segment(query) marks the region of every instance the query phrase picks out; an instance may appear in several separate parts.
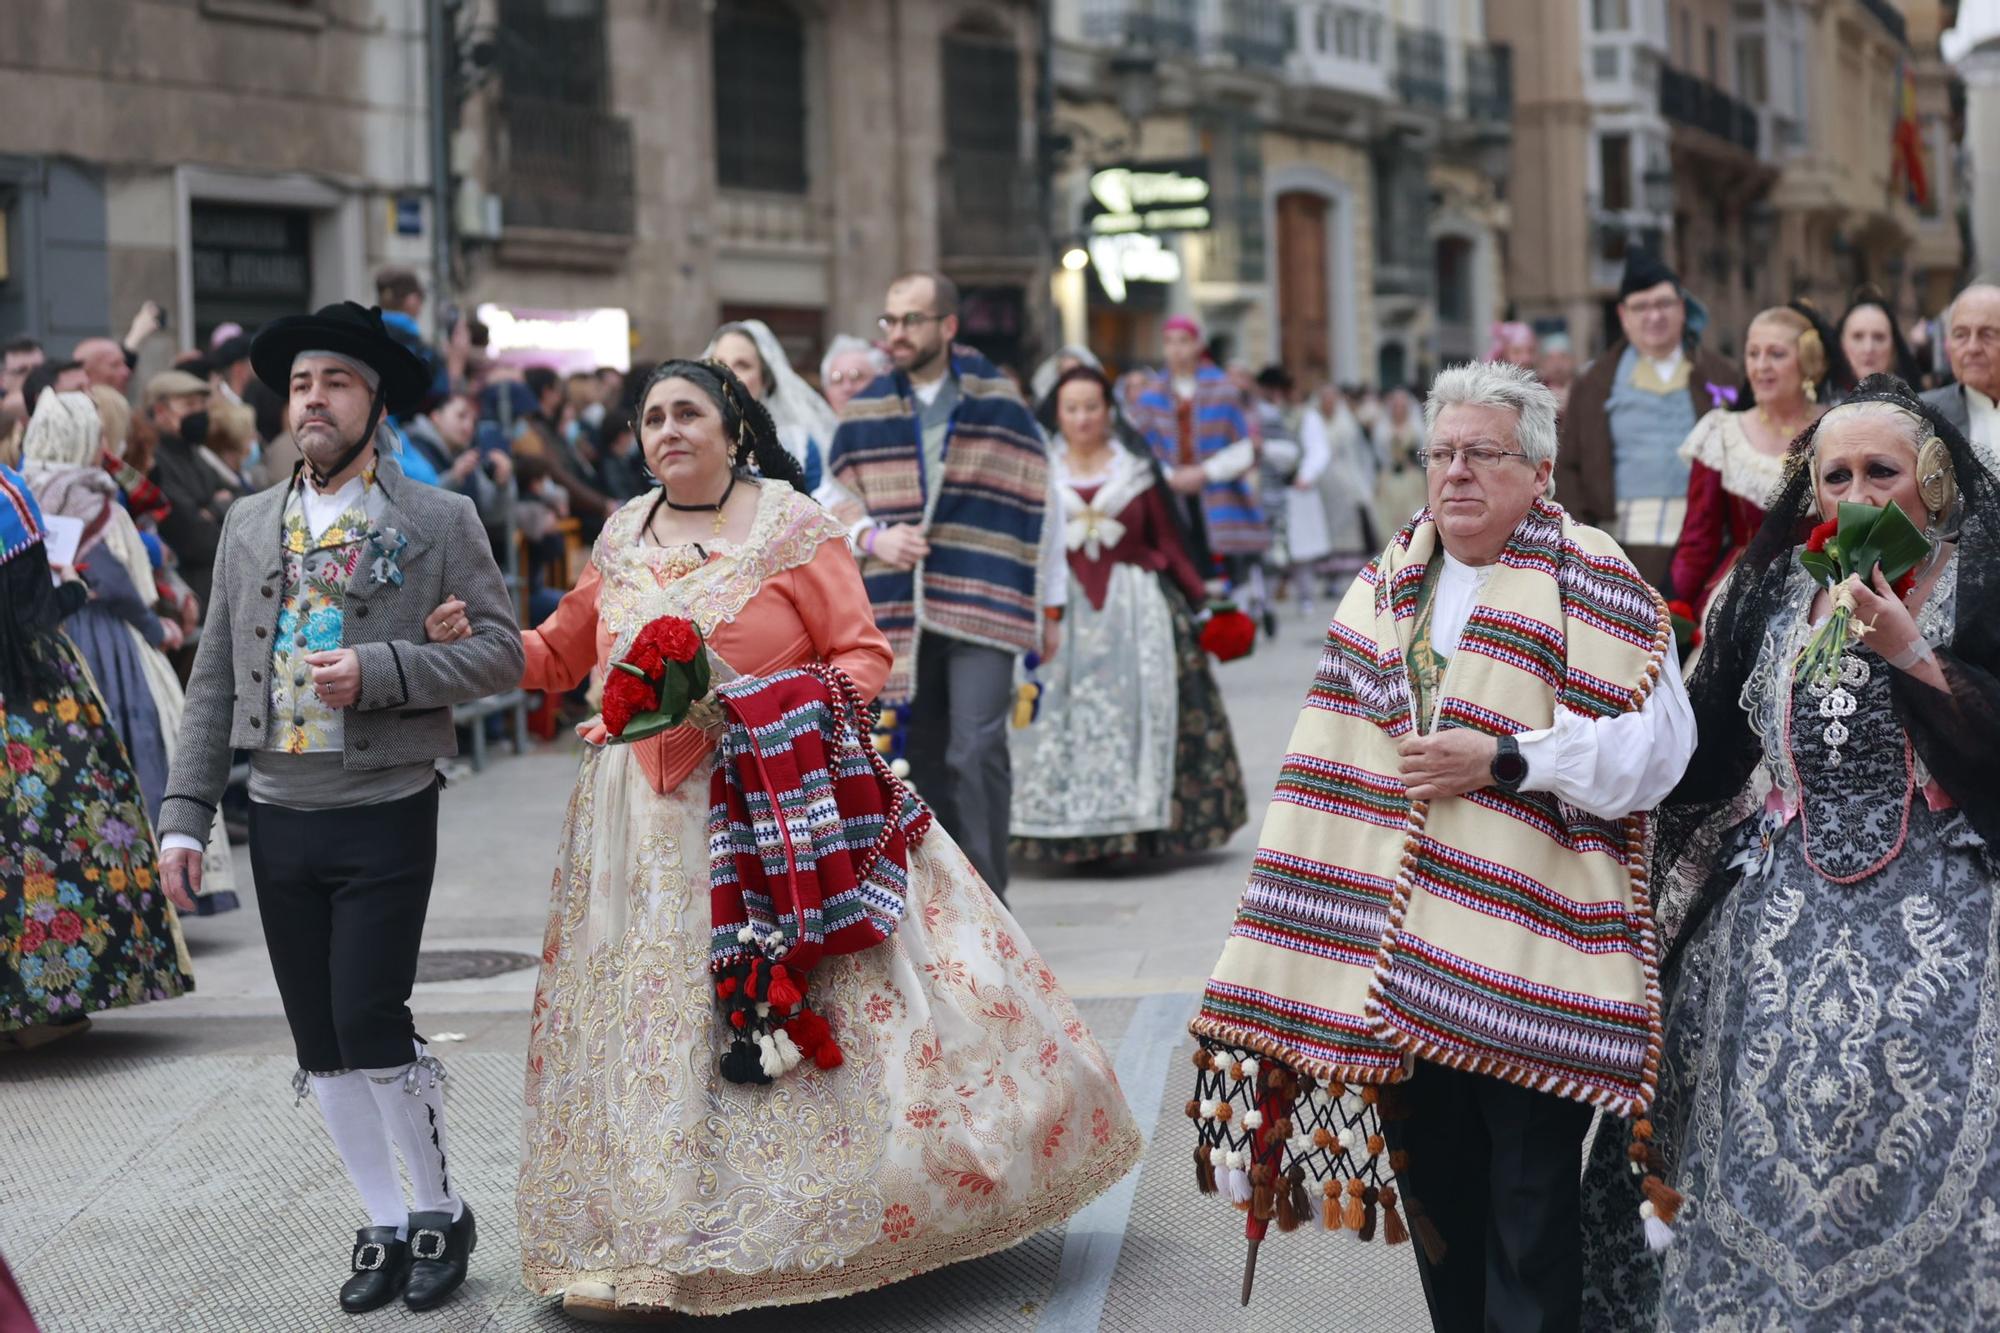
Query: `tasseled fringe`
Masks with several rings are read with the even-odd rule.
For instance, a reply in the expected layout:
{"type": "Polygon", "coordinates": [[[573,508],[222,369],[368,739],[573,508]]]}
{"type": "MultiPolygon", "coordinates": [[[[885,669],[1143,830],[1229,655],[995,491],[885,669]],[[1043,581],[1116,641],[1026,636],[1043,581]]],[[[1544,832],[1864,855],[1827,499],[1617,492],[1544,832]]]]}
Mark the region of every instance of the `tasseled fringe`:
{"type": "Polygon", "coordinates": [[[1251,1204],[1253,1196],[1252,1183],[1246,1167],[1248,1160],[1248,1150],[1237,1150],[1227,1154],[1228,1162],[1227,1178],[1223,1188],[1230,1202],[1242,1205],[1251,1204]]]}
{"type": "Polygon", "coordinates": [[[1405,1243],[1411,1238],[1397,1207],[1397,1192],[1393,1186],[1385,1185],[1379,1189],[1379,1197],[1382,1209],[1382,1232],[1385,1243],[1392,1246],[1405,1243]]]}
{"type": "Polygon", "coordinates": [[[1346,1186],[1347,1197],[1343,1217],[1344,1228],[1360,1235],[1368,1224],[1368,1220],[1363,1198],[1367,1186],[1360,1178],[1349,1179],[1346,1186]]]}
{"type": "Polygon", "coordinates": [[[1331,1231],[1339,1229],[1341,1216],[1341,1208],[1339,1198],[1339,1181],[1330,1179],[1323,1182],[1320,1203],[1320,1214],[1324,1229],[1331,1231]]]}
{"type": "Polygon", "coordinates": [[[1287,1174],[1287,1187],[1280,1202],[1279,1223],[1281,1231],[1292,1231],[1302,1223],[1312,1221],[1313,1213],[1312,1200],[1304,1185],[1304,1168],[1294,1166],[1287,1174]]]}
{"type": "Polygon", "coordinates": [[[1275,1167],[1267,1163],[1258,1163],[1250,1169],[1250,1179],[1252,1188],[1251,1205],[1251,1215],[1256,1221],[1268,1222],[1275,1216],[1277,1205],[1277,1192],[1274,1186],[1275,1167]]]}
{"type": "Polygon", "coordinates": [[[1211,1147],[1206,1144],[1199,1144],[1194,1151],[1194,1158],[1198,1192],[1205,1194],[1213,1194],[1217,1192],[1216,1174],[1211,1159],[1211,1147]]]}
{"type": "Polygon", "coordinates": [[[1379,1198],[1379,1189],[1372,1185],[1365,1188],[1363,1195],[1364,1218],[1363,1225],[1358,1233],[1358,1239],[1365,1242],[1370,1241],[1374,1238],[1377,1220],[1377,1206],[1379,1198]]]}
{"type": "Polygon", "coordinates": [[[1411,1196],[1403,1201],[1408,1215],[1409,1229],[1413,1238],[1422,1248],[1426,1258],[1433,1266],[1442,1262],[1448,1253],[1448,1246],[1434,1222],[1430,1219],[1416,1196],[1411,1196]]]}
{"type": "Polygon", "coordinates": [[[1640,1185],[1644,1198],[1639,1211],[1647,1246],[1654,1253],[1664,1252],[1675,1238],[1673,1227],[1683,1203],[1682,1196],[1666,1184],[1660,1173],[1661,1161],[1652,1148],[1653,1130],[1650,1120],[1642,1118],[1632,1123],[1632,1141],[1628,1149],[1633,1171],[1642,1175],[1640,1185]]]}

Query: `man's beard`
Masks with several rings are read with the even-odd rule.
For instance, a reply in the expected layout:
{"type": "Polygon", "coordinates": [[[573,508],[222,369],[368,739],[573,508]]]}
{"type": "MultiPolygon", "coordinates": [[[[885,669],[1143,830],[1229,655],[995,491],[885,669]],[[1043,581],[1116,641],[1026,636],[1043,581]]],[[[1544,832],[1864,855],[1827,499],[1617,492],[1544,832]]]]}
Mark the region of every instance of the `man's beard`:
{"type": "Polygon", "coordinates": [[[320,428],[308,436],[295,430],[295,438],[301,453],[312,466],[322,470],[336,464],[355,442],[331,419],[316,418],[309,424],[320,428]]]}

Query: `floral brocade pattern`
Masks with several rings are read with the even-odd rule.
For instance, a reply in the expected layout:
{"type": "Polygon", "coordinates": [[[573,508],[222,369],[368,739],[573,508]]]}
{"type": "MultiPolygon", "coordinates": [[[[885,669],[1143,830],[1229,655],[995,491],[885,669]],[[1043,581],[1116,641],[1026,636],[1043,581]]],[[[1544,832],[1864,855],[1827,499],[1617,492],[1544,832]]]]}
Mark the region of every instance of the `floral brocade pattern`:
{"type": "Polygon", "coordinates": [[[120,742],[105,720],[83,662],[66,638],[56,635],[29,644],[52,687],[36,698],[0,699],[0,732],[5,734],[5,765],[0,767],[0,815],[15,832],[0,841],[0,1031],[42,1022],[73,1020],[96,1011],[177,996],[192,988],[173,921],[157,882],[157,857],[138,787],[120,742]]]}
{"type": "MultiPolygon", "coordinates": [[[[1625,1168],[1625,1135],[1601,1132],[1585,1182],[1586,1328],[1825,1331],[2000,1327],[2000,866],[1959,810],[1908,797],[1907,742],[1892,710],[1885,665],[1870,653],[1844,677],[1856,704],[1842,713],[1847,755],[1830,763],[1819,694],[1797,685],[1789,672],[1810,600],[1809,586],[1791,599],[1765,645],[1756,689],[1745,692],[1769,748],[1790,716],[1794,760],[1772,774],[1780,797],[1795,797],[1804,817],[1787,819],[1784,804],[1749,814],[1727,833],[1711,871],[1728,886],[1664,980],[1666,1045],[1653,1121],[1674,1184],[1688,1200],[1664,1257],[1647,1253],[1637,1224],[1638,1188],[1625,1168]],[[1854,883],[1835,882],[1836,868],[1868,871],[1854,883]]],[[[1951,585],[1942,583],[1918,624],[1949,623],[1951,585]]]]}
{"type": "MultiPolygon", "coordinates": [[[[912,857],[908,913],[887,944],[818,964],[810,988],[841,1045],[846,1062],[830,1072],[803,1066],[766,1087],[729,1084],[717,1067],[728,1033],[709,994],[708,765],[665,794],[654,792],[627,746],[587,754],[567,813],[532,1020],[523,1159],[517,1196],[525,1284],[547,1294],[583,1279],[614,1284],[620,1303],[706,1314],[850,1294],[1004,1247],[1068,1215],[1120,1178],[1137,1159],[1141,1142],[1106,1058],[1049,970],[941,830],[912,857]]],[[[721,549],[669,576],[671,554],[633,544],[637,522],[615,517],[595,555],[604,578],[603,613],[617,638],[658,615],[690,616],[705,630],[741,610],[763,578],[807,559],[827,534],[786,496],[767,497],[742,550],[721,549]]]]}
{"type": "Polygon", "coordinates": [[[277,623],[269,685],[270,748],[290,754],[342,750],[343,741],[342,711],[327,707],[313,689],[306,654],[341,649],[344,637],[344,606],[347,585],[361,559],[371,525],[360,505],[352,505],[315,539],[309,530],[303,508],[301,481],[288,497],[283,526],[283,597],[277,623]]]}

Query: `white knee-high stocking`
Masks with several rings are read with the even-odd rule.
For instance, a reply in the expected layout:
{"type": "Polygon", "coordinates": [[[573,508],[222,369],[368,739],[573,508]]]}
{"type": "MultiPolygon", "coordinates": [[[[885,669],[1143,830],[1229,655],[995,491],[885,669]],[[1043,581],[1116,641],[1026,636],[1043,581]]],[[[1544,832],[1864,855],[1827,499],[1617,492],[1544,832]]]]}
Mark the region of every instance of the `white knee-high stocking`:
{"type": "Polygon", "coordinates": [[[396,1068],[366,1070],[367,1084],[380,1119],[395,1144],[411,1186],[414,1212],[446,1212],[456,1218],[463,1208],[448,1173],[442,1065],[418,1042],[414,1050],[418,1058],[411,1064],[396,1068]]]}
{"type": "Polygon", "coordinates": [[[372,1226],[405,1227],[408,1211],[397,1175],[383,1116],[370,1092],[371,1084],[365,1071],[351,1070],[331,1075],[311,1074],[308,1078],[331,1138],[351,1181],[360,1195],[372,1226]]]}

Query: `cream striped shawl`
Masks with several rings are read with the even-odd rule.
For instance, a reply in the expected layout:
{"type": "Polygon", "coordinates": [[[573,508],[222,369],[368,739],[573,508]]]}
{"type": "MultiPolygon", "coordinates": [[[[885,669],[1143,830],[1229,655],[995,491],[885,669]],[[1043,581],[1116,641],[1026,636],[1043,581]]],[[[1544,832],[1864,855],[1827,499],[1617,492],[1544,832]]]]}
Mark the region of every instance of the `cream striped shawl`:
{"type": "MultiPolygon", "coordinates": [[[[1369,1083],[1400,1081],[1412,1056],[1481,1072],[1633,1116],[1652,1101],[1660,1044],[1657,949],[1646,882],[1648,819],[1601,820],[1540,793],[1509,794],[1493,786],[1432,804],[1406,800],[1396,746],[1412,729],[1412,693],[1405,667],[1427,565],[1437,551],[1437,530],[1426,510],[1398,534],[1349,591],[1330,626],[1316,680],[1293,734],[1239,913],[1191,1030],[1277,1059],[1317,1078],[1369,1083]]],[[[1540,500],[1513,536],[1470,617],[1442,682],[1434,725],[1508,734],[1551,726],[1558,707],[1593,718],[1637,709],[1655,684],[1672,631],[1664,605],[1610,538],[1540,500]]]]}

